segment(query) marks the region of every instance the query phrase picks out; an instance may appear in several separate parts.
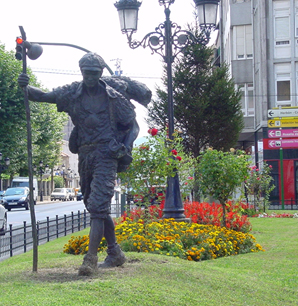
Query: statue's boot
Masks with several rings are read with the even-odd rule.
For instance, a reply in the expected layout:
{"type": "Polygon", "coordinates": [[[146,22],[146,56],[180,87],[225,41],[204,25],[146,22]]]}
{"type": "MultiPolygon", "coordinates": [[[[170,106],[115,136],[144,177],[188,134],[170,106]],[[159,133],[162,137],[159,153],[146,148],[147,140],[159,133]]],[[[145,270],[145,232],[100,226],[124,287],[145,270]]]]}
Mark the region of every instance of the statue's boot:
{"type": "Polygon", "coordinates": [[[107,248],[109,249],[107,251],[108,255],[103,262],[98,263],[98,268],[110,268],[120,266],[124,264],[126,260],[126,258],[123,252],[118,244],[115,244],[112,248],[107,248]]]}
{"type": "Polygon", "coordinates": [[[79,269],[78,275],[81,276],[89,276],[97,272],[98,272],[98,258],[96,255],[86,254],[84,257],[83,262],[79,269]]]}

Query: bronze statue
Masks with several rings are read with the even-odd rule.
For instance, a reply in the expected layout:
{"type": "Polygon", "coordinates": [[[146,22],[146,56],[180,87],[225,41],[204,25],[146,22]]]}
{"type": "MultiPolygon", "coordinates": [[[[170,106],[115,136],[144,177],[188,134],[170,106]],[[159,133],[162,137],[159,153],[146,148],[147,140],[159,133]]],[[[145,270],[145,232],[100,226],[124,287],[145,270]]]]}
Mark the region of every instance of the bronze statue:
{"type": "MultiPolygon", "coordinates": [[[[110,214],[110,208],[111,200],[114,194],[114,186],[117,172],[125,171],[132,160],[131,153],[133,143],[139,131],[133,104],[129,101],[133,99],[145,106],[151,101],[151,91],[143,84],[125,77],[102,77],[103,70],[106,65],[103,59],[95,53],[87,53],[80,59],[79,64],[83,78],[83,82],[77,82],[57,88],[50,92],[44,92],[37,88],[28,85],[28,96],[31,101],[56,103],[58,111],[68,112],[75,127],[72,132],[69,141],[70,150],[79,155],[79,169],[81,190],[84,196],[84,203],[91,216],[91,225],[89,237],[89,247],[79,271],[79,275],[90,275],[99,268],[121,266],[126,260],[125,256],[116,241],[114,224],[110,214]],[[103,236],[108,244],[107,255],[104,262],[98,263],[97,251],[103,236]]],[[[29,77],[22,73],[19,77],[19,85],[24,88],[29,82],[29,77]]]]}

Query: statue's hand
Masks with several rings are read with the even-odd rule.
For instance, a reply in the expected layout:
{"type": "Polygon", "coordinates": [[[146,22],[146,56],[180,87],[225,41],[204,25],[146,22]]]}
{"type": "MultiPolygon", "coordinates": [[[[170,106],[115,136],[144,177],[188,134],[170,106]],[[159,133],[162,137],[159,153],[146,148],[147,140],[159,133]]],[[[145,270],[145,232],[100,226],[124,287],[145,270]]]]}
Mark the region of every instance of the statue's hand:
{"type": "Polygon", "coordinates": [[[27,74],[21,73],[23,74],[20,74],[18,78],[18,82],[19,86],[23,88],[24,87],[28,85],[29,83],[30,78],[29,77],[27,74]]]}

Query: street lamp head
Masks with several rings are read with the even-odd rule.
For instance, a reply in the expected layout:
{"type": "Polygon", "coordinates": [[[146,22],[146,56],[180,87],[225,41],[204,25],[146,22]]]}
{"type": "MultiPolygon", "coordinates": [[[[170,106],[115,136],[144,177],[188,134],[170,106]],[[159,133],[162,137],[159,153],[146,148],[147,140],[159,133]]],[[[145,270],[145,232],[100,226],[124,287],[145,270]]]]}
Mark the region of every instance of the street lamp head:
{"type": "Polygon", "coordinates": [[[168,5],[168,6],[174,3],[176,1],[174,0],[158,0],[160,5],[164,5],[164,6],[168,5]]]}
{"type": "Polygon", "coordinates": [[[43,161],[40,161],[39,164],[40,167],[44,166],[43,165],[43,161]]]}
{"type": "Polygon", "coordinates": [[[49,165],[46,164],[45,169],[46,173],[49,169],[49,165]]]}
{"type": "Polygon", "coordinates": [[[217,15],[218,5],[220,0],[194,0],[196,6],[197,14],[199,22],[200,27],[204,29],[205,28],[214,28],[216,24],[217,20],[217,15]]]}
{"type": "Polygon", "coordinates": [[[6,166],[9,166],[10,164],[10,160],[7,156],[7,158],[5,158],[5,162],[6,166]]]}
{"type": "Polygon", "coordinates": [[[114,4],[114,5],[117,9],[119,16],[121,29],[122,33],[131,34],[137,30],[138,14],[139,7],[141,6],[141,2],[140,2],[136,0],[119,0],[119,1],[114,4]]]}
{"type": "Polygon", "coordinates": [[[35,60],[40,57],[40,56],[43,52],[43,49],[41,45],[37,44],[33,44],[27,41],[24,41],[24,46],[26,47],[27,51],[27,55],[31,60],[35,60]]]}
{"type": "Polygon", "coordinates": [[[33,171],[36,172],[37,170],[37,168],[35,164],[33,166],[33,171]]]}

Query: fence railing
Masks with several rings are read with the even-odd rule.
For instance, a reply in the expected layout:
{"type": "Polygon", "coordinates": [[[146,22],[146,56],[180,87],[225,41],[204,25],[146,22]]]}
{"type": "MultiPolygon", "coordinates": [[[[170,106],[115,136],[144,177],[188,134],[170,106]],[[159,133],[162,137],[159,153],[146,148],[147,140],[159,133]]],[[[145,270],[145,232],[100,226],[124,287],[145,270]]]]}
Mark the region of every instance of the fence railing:
{"type": "MultiPolygon", "coordinates": [[[[90,215],[85,209],[83,212],[71,213],[70,215],[58,216],[58,215],[54,218],[47,217],[45,221],[38,221],[36,225],[37,229],[37,235],[38,245],[43,244],[50,241],[84,229],[90,226],[90,215]]],[[[0,261],[18,254],[24,253],[32,249],[33,247],[32,226],[24,221],[23,226],[19,226],[13,227],[11,223],[8,229],[4,236],[0,236],[0,261]]]]}
{"type": "Polygon", "coordinates": [[[291,200],[284,200],[284,205],[282,205],[282,201],[280,200],[278,200],[270,201],[270,204],[269,209],[272,210],[283,210],[281,209],[290,210],[297,210],[298,208],[298,200],[294,199],[289,199],[291,200]]]}

